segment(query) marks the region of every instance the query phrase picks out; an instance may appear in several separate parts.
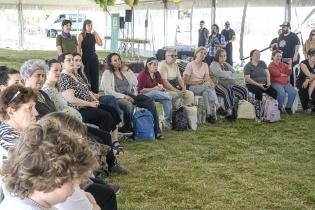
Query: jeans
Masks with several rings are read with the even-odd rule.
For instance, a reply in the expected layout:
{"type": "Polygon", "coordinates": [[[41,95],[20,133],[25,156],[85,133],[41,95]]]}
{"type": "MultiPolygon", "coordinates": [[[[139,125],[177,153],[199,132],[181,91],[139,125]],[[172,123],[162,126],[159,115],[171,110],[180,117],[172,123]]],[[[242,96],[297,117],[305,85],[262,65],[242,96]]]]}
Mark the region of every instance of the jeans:
{"type": "Polygon", "coordinates": [[[190,85],[189,89],[196,95],[203,96],[204,102],[205,102],[207,115],[210,115],[211,113],[211,106],[213,102],[218,101],[217,95],[216,94],[215,89],[208,87],[208,83],[205,83],[201,85],[190,85]]]}
{"type": "MultiPolygon", "coordinates": [[[[131,121],[133,114],[134,109],[134,105],[130,102],[125,99],[121,98],[117,99],[118,106],[123,110],[124,120],[124,127],[130,131],[133,131],[132,127],[132,123],[131,121]]],[[[141,108],[145,108],[152,113],[154,120],[154,129],[156,137],[161,131],[159,127],[159,120],[155,104],[153,101],[143,104],[137,103],[136,101],[138,100],[135,100],[135,104],[136,106],[141,108]]]]}
{"type": "Polygon", "coordinates": [[[143,94],[155,100],[153,101],[159,102],[162,104],[164,113],[164,121],[168,124],[170,124],[171,120],[172,102],[172,97],[169,93],[156,90],[152,90],[154,91],[151,91],[143,94]]]}
{"type": "Polygon", "coordinates": [[[116,99],[114,96],[110,95],[106,95],[104,96],[100,96],[99,99],[100,104],[102,104],[114,107],[119,114],[123,113],[122,112],[121,109],[120,109],[116,99]]]}
{"type": "Polygon", "coordinates": [[[285,84],[273,83],[272,86],[277,91],[277,95],[278,105],[279,109],[282,109],[283,107],[286,95],[286,92],[288,95],[288,100],[285,108],[287,109],[291,109],[295,99],[297,92],[291,84],[285,84]]]}

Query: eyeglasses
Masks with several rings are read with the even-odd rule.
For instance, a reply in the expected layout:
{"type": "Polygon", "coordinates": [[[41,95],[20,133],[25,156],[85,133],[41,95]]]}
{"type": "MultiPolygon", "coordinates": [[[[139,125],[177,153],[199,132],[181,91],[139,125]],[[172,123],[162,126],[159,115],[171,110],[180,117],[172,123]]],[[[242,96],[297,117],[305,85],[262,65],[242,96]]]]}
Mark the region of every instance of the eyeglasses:
{"type": "Polygon", "coordinates": [[[21,93],[19,89],[13,96],[10,100],[8,104],[13,103],[11,102],[15,102],[14,101],[20,94],[21,93]]]}
{"type": "Polygon", "coordinates": [[[167,55],[173,58],[177,57],[177,55],[167,55]]]}

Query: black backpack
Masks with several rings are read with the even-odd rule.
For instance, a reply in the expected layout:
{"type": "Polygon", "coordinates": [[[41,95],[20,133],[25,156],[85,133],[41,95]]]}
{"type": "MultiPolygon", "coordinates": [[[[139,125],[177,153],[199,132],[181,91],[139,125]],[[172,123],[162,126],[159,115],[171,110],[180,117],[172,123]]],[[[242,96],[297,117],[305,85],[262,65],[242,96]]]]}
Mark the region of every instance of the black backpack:
{"type": "Polygon", "coordinates": [[[179,131],[183,131],[188,129],[189,127],[188,117],[186,109],[183,107],[179,107],[178,109],[173,111],[172,116],[172,130],[179,131]]]}

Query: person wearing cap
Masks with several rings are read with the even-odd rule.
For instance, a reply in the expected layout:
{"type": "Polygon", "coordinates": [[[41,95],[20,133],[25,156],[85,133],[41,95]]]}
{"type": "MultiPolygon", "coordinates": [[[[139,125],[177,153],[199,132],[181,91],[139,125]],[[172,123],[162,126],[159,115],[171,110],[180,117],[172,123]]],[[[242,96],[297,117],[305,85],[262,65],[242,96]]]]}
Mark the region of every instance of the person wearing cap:
{"type": "Polygon", "coordinates": [[[230,28],[230,22],[228,21],[225,22],[225,27],[221,32],[222,35],[224,36],[227,43],[225,48],[226,52],[226,57],[227,55],[226,62],[229,63],[232,67],[233,65],[233,49],[232,42],[236,41],[235,40],[235,32],[234,30],[230,28]]]}
{"type": "Polygon", "coordinates": [[[224,116],[228,113],[221,107],[216,94],[215,89],[215,85],[209,74],[209,68],[207,64],[203,62],[204,59],[207,53],[207,49],[204,47],[199,47],[195,52],[195,59],[187,64],[186,68],[183,74],[185,82],[189,85],[189,89],[196,95],[203,96],[204,101],[206,106],[206,114],[207,114],[206,118],[207,122],[211,123],[215,123],[215,116],[212,116],[211,108],[213,104],[216,108],[218,114],[224,116]]]}
{"type": "Polygon", "coordinates": [[[226,45],[227,44],[224,36],[219,33],[219,27],[217,24],[213,24],[211,27],[211,34],[209,37],[208,44],[204,47],[209,48],[209,49],[208,53],[205,59],[205,61],[210,67],[210,65],[214,58],[216,51],[221,48],[225,49],[226,45]]]}
{"type": "Polygon", "coordinates": [[[157,71],[158,63],[157,59],[153,57],[149,58],[148,58],[146,63],[145,70],[139,73],[138,77],[138,92],[147,96],[151,97],[154,101],[159,102],[163,105],[164,119],[164,126],[167,130],[171,128],[171,123],[172,101],[172,96],[168,93],[166,92],[164,87],[163,86],[163,81],[159,72],[157,71]]]}
{"type": "Polygon", "coordinates": [[[309,35],[309,37],[305,42],[303,46],[303,53],[305,57],[306,60],[308,57],[307,53],[309,49],[314,48],[315,48],[315,29],[314,29],[312,30],[311,31],[309,35]]]}
{"type": "MultiPolygon", "coordinates": [[[[292,67],[299,63],[299,55],[300,41],[297,35],[296,34],[291,32],[291,26],[289,22],[285,22],[279,26],[282,27],[282,33],[279,37],[278,42],[278,49],[282,51],[283,52],[282,57],[286,64],[289,60],[292,59],[292,67]]],[[[290,82],[294,87],[294,78],[293,74],[291,74],[290,78],[290,82]]]]}
{"type": "Polygon", "coordinates": [[[178,64],[176,62],[177,54],[176,49],[172,48],[167,48],[166,53],[165,60],[159,62],[158,67],[158,71],[160,72],[163,83],[163,85],[166,91],[170,94],[171,94],[173,102],[173,106],[175,109],[182,105],[193,105],[194,103],[194,93],[186,89],[186,85],[183,80],[180,72],[178,64]]]}
{"type": "Polygon", "coordinates": [[[315,84],[315,49],[313,48],[312,48],[308,50],[307,55],[307,59],[303,60],[300,64],[300,70],[299,74],[297,78],[296,84],[299,91],[298,91],[302,107],[305,112],[309,112],[314,111],[315,99],[315,90],[314,92],[315,84]]]}
{"type": "Polygon", "coordinates": [[[205,46],[208,42],[209,35],[209,31],[205,26],[205,22],[206,21],[202,20],[200,22],[200,27],[198,31],[199,36],[198,37],[198,47],[203,46],[205,46]]]}

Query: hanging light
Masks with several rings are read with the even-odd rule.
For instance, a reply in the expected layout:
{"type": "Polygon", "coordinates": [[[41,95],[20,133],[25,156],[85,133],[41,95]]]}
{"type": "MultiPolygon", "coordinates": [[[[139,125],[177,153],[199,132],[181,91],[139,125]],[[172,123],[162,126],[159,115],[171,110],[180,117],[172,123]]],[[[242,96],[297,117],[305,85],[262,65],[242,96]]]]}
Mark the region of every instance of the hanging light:
{"type": "Polygon", "coordinates": [[[172,0],[173,3],[177,3],[176,4],[181,2],[183,0],[172,0]]]}

